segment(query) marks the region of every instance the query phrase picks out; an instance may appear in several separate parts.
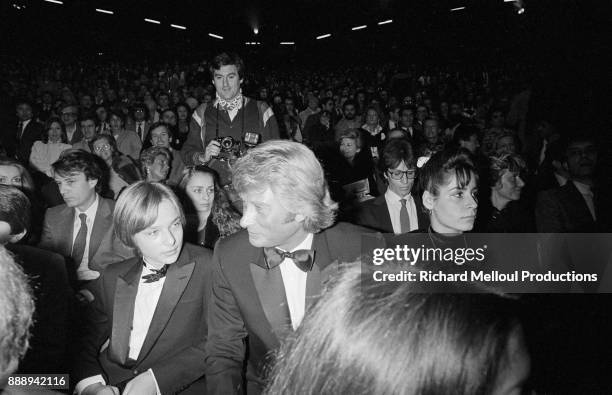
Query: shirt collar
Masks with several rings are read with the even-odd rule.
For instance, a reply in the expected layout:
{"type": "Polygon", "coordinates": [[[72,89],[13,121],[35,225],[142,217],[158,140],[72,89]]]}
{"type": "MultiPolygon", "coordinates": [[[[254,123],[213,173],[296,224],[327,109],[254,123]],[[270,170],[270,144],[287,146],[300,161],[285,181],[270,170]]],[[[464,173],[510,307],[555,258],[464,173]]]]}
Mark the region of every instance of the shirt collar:
{"type": "Polygon", "coordinates": [[[79,214],[83,213],[86,214],[87,218],[94,218],[99,204],[99,196],[96,192],[96,196],[95,199],[93,203],[88,209],[83,212],[82,212],[75,208],[76,217],[78,218],[79,214]]]}
{"type": "Polygon", "coordinates": [[[410,193],[404,197],[401,197],[390,189],[388,187],[385,193],[385,198],[389,201],[399,204],[401,199],[405,199],[409,202],[412,198],[411,193],[410,193]]]}
{"type": "Polygon", "coordinates": [[[311,249],[313,241],[314,236],[313,233],[308,233],[305,239],[299,244],[290,251],[291,252],[298,250],[306,250],[311,249]]]}
{"type": "Polygon", "coordinates": [[[574,184],[581,194],[593,196],[593,193],[591,187],[588,185],[574,180],[573,182],[574,184]]]}

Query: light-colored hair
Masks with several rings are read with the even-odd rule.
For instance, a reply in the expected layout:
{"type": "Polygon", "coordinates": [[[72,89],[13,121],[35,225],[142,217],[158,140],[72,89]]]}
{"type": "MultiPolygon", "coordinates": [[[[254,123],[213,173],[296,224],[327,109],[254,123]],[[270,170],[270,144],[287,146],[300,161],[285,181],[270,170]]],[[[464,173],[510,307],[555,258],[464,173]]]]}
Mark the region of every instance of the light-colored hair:
{"type": "Polygon", "coordinates": [[[6,157],[2,156],[0,159],[0,166],[12,166],[18,169],[21,179],[22,189],[28,192],[35,192],[35,187],[33,179],[30,174],[28,170],[20,163],[13,159],[6,157]]]}
{"type": "Polygon", "coordinates": [[[164,147],[152,146],[142,151],[140,155],[141,168],[142,174],[148,175],[147,168],[153,164],[155,160],[159,155],[164,156],[169,163],[169,165],[172,160],[172,155],[168,149],[164,147]]]}
{"type": "Polygon", "coordinates": [[[176,208],[180,215],[181,223],[185,226],[186,219],[181,205],[179,200],[170,188],[160,183],[153,183],[144,181],[140,181],[127,187],[120,195],[115,205],[113,216],[113,223],[114,231],[119,240],[129,247],[134,248],[136,247],[133,241],[133,236],[152,225],[156,220],[158,215],[158,211],[162,201],[169,201],[176,208]]]}
{"type": "Polygon", "coordinates": [[[450,395],[489,394],[495,390],[498,375],[507,365],[510,339],[521,333],[515,304],[512,299],[496,294],[461,293],[487,291],[471,285],[445,285],[443,291],[460,293],[434,293],[419,289],[420,285],[408,282],[375,282],[367,268],[353,264],[331,282],[331,287],[305,318],[295,334],[282,345],[276,356],[276,363],[271,372],[271,381],[265,393],[274,394],[330,395],[335,394],[397,394],[408,395],[429,394],[450,395]]]}
{"type": "Polygon", "coordinates": [[[507,153],[497,156],[491,156],[489,166],[489,176],[491,185],[495,185],[500,179],[504,170],[507,170],[514,174],[518,174],[527,170],[527,165],[520,155],[516,154],[507,153]]]}
{"type": "Polygon", "coordinates": [[[32,316],[34,312],[34,303],[27,277],[15,262],[12,256],[4,247],[0,246],[0,383],[4,376],[13,373],[8,371],[9,366],[24,355],[29,345],[29,330],[32,324],[32,316]]]}
{"type": "Polygon", "coordinates": [[[360,131],[357,129],[347,129],[340,134],[338,138],[338,143],[341,143],[343,139],[351,139],[355,141],[355,145],[358,149],[362,147],[363,144],[360,131]]]}
{"type": "Polygon", "coordinates": [[[281,140],[273,140],[264,143],[250,150],[235,164],[233,172],[233,184],[236,191],[241,195],[249,191],[261,191],[269,187],[280,199],[286,209],[295,214],[302,214],[305,218],[303,224],[305,231],[315,233],[331,226],[334,222],[338,205],[331,198],[321,165],[311,150],[299,143],[281,140]]]}

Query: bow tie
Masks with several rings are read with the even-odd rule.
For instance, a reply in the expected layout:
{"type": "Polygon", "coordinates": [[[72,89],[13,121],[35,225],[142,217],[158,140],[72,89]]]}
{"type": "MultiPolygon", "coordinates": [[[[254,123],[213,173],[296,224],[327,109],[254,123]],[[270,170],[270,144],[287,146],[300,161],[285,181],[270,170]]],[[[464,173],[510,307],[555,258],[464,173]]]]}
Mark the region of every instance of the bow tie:
{"type": "Polygon", "coordinates": [[[156,269],[150,269],[153,273],[146,275],[142,276],[142,277],[145,281],[145,283],[150,283],[155,282],[166,276],[167,271],[170,265],[169,264],[165,264],[162,268],[158,270],[156,269]]]}
{"type": "Polygon", "coordinates": [[[264,248],[265,261],[268,269],[271,269],[281,264],[285,258],[292,259],[297,267],[304,272],[311,271],[314,261],[315,250],[297,250],[293,252],[286,252],[276,248],[264,248]]]}

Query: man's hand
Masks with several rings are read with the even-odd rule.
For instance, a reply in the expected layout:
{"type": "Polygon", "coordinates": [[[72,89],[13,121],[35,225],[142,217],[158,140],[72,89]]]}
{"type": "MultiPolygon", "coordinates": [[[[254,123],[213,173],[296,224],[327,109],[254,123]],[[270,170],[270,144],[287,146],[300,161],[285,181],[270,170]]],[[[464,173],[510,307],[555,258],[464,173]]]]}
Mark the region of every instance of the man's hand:
{"type": "Polygon", "coordinates": [[[153,374],[150,370],[136,376],[132,380],[128,382],[124,390],[123,395],[157,395],[157,385],[153,374]]]}
{"type": "Polygon", "coordinates": [[[118,388],[113,386],[108,385],[104,385],[101,383],[96,383],[88,386],[81,392],[81,395],[120,395],[118,388]]]}
{"type": "MultiPolygon", "coordinates": [[[[220,144],[217,140],[214,140],[210,141],[205,150],[203,161],[199,159],[204,163],[208,162],[211,158],[217,157],[220,153],[221,148],[220,144]]],[[[200,156],[199,158],[201,158],[201,155],[200,156]]]]}

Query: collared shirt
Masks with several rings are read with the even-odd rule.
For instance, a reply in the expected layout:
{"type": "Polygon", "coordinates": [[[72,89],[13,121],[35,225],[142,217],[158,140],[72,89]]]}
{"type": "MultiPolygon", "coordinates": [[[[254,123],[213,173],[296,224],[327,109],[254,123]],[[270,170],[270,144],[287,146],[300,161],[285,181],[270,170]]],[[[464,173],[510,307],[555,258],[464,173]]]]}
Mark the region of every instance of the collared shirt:
{"type": "MultiPolygon", "coordinates": [[[[146,283],[143,276],[154,273],[145,261],[134,303],[134,313],[129,343],[129,358],[133,360],[137,360],[145,340],[164,286],[166,277],[164,277],[154,282],[146,283]]],[[[80,380],[75,389],[75,393],[79,395],[89,385],[99,383],[107,385],[102,375],[97,375],[80,380]]],[[[157,395],[162,395],[152,369],[148,369],[155,381],[157,391],[157,395]]]]}
{"type": "Polygon", "coordinates": [[[76,124],[69,130],[67,127],[66,130],[67,140],[70,141],[71,141],[73,137],[75,132],[76,132],[77,128],[76,124]]]}
{"type": "MultiPolygon", "coordinates": [[[[390,216],[394,234],[400,234],[401,232],[400,212],[401,208],[401,197],[394,192],[389,187],[385,193],[385,198],[390,216]]],[[[410,193],[407,196],[403,197],[406,201],[406,206],[410,222],[410,231],[417,230],[419,227],[416,205],[412,197],[410,193]]]]}
{"type": "MultiPolygon", "coordinates": [[[[281,274],[282,276],[293,329],[296,330],[302,322],[305,312],[306,291],[307,273],[298,268],[292,259],[286,257],[280,265],[281,274]]],[[[313,240],[313,234],[309,233],[305,240],[289,252],[306,249],[311,249],[313,240]]]]}
{"type": "Polygon", "coordinates": [[[143,141],[146,139],[145,122],[146,121],[137,121],[139,122],[135,122],[135,131],[138,135],[139,134],[140,139],[143,141]],[[141,128],[139,132],[139,127],[141,128]]]}
{"type": "Polygon", "coordinates": [[[31,121],[33,119],[27,119],[29,120],[22,121],[21,124],[21,130],[19,132],[19,137],[21,138],[23,134],[23,132],[27,126],[31,121]]]}
{"type": "Polygon", "coordinates": [[[590,186],[588,185],[574,180],[573,182],[575,186],[581,194],[591,214],[594,221],[597,221],[596,214],[594,204],[594,195],[590,186]]]}
{"type": "Polygon", "coordinates": [[[77,270],[77,274],[78,280],[85,281],[93,280],[99,277],[100,273],[96,271],[90,270],[88,265],[89,259],[90,240],[95,219],[99,203],[99,196],[96,194],[95,200],[89,208],[82,212],[77,209],[75,207],[75,212],[73,224],[73,237],[72,244],[73,246],[81,226],[81,220],[78,216],[83,213],[87,216],[86,220],[87,228],[86,243],[82,261],[75,263],[78,265],[77,270]]]}

